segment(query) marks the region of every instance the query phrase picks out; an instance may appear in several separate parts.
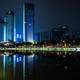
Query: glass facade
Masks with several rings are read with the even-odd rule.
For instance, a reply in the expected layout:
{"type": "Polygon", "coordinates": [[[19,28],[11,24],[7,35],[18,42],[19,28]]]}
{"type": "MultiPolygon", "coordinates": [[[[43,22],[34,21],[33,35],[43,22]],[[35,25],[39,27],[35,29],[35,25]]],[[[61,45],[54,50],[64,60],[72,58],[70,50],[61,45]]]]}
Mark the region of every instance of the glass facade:
{"type": "Polygon", "coordinates": [[[30,3],[26,3],[28,4],[25,4],[25,40],[28,42],[33,42],[33,35],[34,23],[34,5],[30,3]]]}
{"type": "Polygon", "coordinates": [[[6,14],[6,17],[5,15],[4,20],[6,23],[4,26],[4,41],[10,41],[8,40],[15,41],[15,31],[14,18],[14,13],[12,11],[8,11],[6,14]]]}

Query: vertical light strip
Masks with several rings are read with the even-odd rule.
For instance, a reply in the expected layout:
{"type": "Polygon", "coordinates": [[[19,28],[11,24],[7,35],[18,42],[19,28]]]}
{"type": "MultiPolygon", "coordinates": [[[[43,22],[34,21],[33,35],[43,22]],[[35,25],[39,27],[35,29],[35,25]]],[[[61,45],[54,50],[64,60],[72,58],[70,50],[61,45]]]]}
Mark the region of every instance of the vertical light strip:
{"type": "Polygon", "coordinates": [[[14,43],[16,40],[16,27],[15,24],[16,26],[15,21],[15,14],[14,16],[14,43]]]}
{"type": "Polygon", "coordinates": [[[4,19],[5,24],[4,22],[3,34],[4,32],[4,43],[6,40],[6,16],[4,19]]]}
{"type": "Polygon", "coordinates": [[[16,55],[13,55],[13,80],[15,80],[15,74],[16,62],[16,55]]]}
{"type": "Polygon", "coordinates": [[[3,55],[3,80],[5,80],[6,76],[5,71],[6,73],[5,69],[6,71],[5,66],[6,55],[3,55]]]}
{"type": "Polygon", "coordinates": [[[25,4],[23,2],[23,40],[25,43],[25,4]]]}
{"type": "Polygon", "coordinates": [[[23,57],[23,80],[25,80],[25,54],[23,57]]]}

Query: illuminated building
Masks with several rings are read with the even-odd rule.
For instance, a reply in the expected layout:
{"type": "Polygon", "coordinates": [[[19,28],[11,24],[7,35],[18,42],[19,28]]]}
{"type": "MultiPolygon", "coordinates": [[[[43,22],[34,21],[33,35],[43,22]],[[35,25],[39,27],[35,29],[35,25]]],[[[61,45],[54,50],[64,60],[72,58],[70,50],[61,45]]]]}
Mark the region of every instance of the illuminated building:
{"type": "Polygon", "coordinates": [[[0,32],[2,36],[0,36],[0,41],[3,41],[3,33],[2,35],[3,31],[3,26],[5,23],[3,19],[0,19],[0,32]]]}
{"type": "Polygon", "coordinates": [[[54,28],[49,31],[43,32],[37,32],[36,35],[36,41],[40,42],[45,41],[54,41],[68,39],[69,37],[69,30],[68,26],[62,25],[58,27],[56,27],[54,28]]]}
{"type": "Polygon", "coordinates": [[[24,41],[29,42],[33,42],[34,36],[33,37],[34,31],[34,5],[31,3],[26,2],[26,3],[24,1],[18,2],[22,5],[17,4],[19,3],[16,4],[20,6],[14,7],[16,9],[10,9],[10,10],[6,12],[6,14],[4,18],[4,22],[6,22],[6,24],[4,24],[3,34],[4,36],[3,37],[3,41],[11,41],[22,42],[26,42],[24,41]],[[13,11],[10,11],[11,10],[13,11]]]}
{"type": "Polygon", "coordinates": [[[15,20],[14,13],[13,12],[9,10],[9,11],[6,12],[6,16],[4,18],[4,22],[5,20],[6,24],[4,24],[4,30],[3,28],[4,32],[4,41],[10,41],[8,40],[15,41],[16,41],[16,37],[15,39],[16,35],[16,31],[15,24],[15,20]]]}
{"type": "Polygon", "coordinates": [[[36,34],[36,41],[39,42],[40,42],[40,33],[38,31],[36,34]]]}
{"type": "Polygon", "coordinates": [[[34,31],[33,33],[34,27],[34,5],[30,3],[26,3],[24,7],[23,8],[23,19],[24,17],[23,22],[24,22],[23,25],[23,41],[32,42],[33,42],[33,35],[34,31]]]}
{"type": "Polygon", "coordinates": [[[44,32],[37,32],[36,35],[36,41],[40,42],[45,41],[51,41],[52,40],[52,36],[51,32],[46,32],[48,31],[44,32]]]}

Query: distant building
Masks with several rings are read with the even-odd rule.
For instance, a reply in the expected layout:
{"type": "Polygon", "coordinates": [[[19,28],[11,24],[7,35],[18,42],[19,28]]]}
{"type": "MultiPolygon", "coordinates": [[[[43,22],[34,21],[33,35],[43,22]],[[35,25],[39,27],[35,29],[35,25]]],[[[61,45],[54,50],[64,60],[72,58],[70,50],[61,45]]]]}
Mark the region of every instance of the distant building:
{"type": "Polygon", "coordinates": [[[69,37],[69,28],[67,26],[63,25],[60,26],[52,29],[52,31],[51,31],[53,36],[55,37],[53,37],[54,39],[55,40],[61,40],[65,39],[69,37]]]}
{"type": "Polygon", "coordinates": [[[4,41],[10,41],[8,40],[15,41],[16,41],[16,34],[15,21],[14,12],[13,12],[9,10],[8,12],[7,10],[5,17],[4,18],[4,22],[6,22],[6,24],[4,24],[4,30],[3,28],[4,32],[4,41]]]}
{"type": "Polygon", "coordinates": [[[52,40],[52,36],[51,32],[46,32],[48,31],[44,32],[37,32],[36,35],[36,41],[40,42],[45,41],[43,42],[50,41],[52,40]]]}
{"type": "Polygon", "coordinates": [[[53,41],[62,40],[68,38],[69,38],[69,32],[68,34],[69,30],[67,26],[61,26],[59,27],[53,28],[52,30],[44,32],[40,32],[36,33],[36,41],[40,42],[45,41],[53,41]]]}

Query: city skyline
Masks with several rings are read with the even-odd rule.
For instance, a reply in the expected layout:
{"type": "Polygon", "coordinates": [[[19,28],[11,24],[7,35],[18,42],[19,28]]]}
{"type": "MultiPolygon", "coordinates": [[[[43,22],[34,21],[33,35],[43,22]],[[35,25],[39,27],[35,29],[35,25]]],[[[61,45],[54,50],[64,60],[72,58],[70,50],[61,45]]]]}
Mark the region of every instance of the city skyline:
{"type": "MultiPolygon", "coordinates": [[[[80,17],[79,12],[80,14],[79,5],[80,7],[79,2],[79,0],[75,0],[71,1],[67,0],[63,1],[65,0],[52,0],[54,1],[50,0],[51,1],[45,0],[47,1],[43,0],[44,1],[38,0],[32,0],[34,1],[28,0],[16,0],[18,1],[14,0],[12,1],[8,0],[7,2],[4,0],[2,0],[0,4],[1,4],[0,7],[0,16],[3,18],[7,9],[10,10],[11,10],[15,13],[16,19],[16,32],[19,32],[17,33],[21,35],[23,34],[22,29],[23,31],[22,25],[23,27],[23,18],[22,13],[23,15],[23,10],[22,6],[24,2],[29,2],[33,3],[35,8],[34,13],[35,14],[34,21],[35,21],[34,28],[34,33],[40,32],[44,32],[52,29],[55,27],[58,27],[60,25],[65,25],[69,26],[70,31],[73,32],[77,32],[77,31],[79,32],[80,30],[79,25],[80,27],[79,19],[80,17]]],[[[3,32],[1,31],[0,31],[1,33],[3,32]]]]}
{"type": "Polygon", "coordinates": [[[80,1],[78,0],[33,0],[0,0],[0,80],[60,80],[71,79],[76,78],[80,78],[80,33],[80,1]]]}
{"type": "MultiPolygon", "coordinates": [[[[21,24],[19,28],[16,24],[17,24],[16,18],[17,20],[17,15],[16,17],[17,12],[13,12],[15,11],[11,9],[12,10],[8,9],[6,9],[8,10],[3,12],[5,12],[5,16],[3,17],[4,21],[2,20],[4,22],[1,22],[2,26],[0,27],[3,29],[0,29],[4,32],[0,33],[4,36],[3,37],[0,37],[1,39],[1,41],[8,41],[12,40],[10,41],[23,42],[21,41],[26,42],[26,41],[29,42],[33,42],[34,35],[33,37],[34,30],[33,32],[34,28],[34,5],[31,3],[23,2],[20,7],[23,9],[19,11],[23,14],[21,14],[22,18],[21,23],[22,23],[22,27],[21,24]],[[20,30],[21,28],[21,32],[19,32],[20,30]],[[4,37],[4,40],[3,38],[4,37]]],[[[20,22],[19,23],[20,25],[20,22]]]]}

